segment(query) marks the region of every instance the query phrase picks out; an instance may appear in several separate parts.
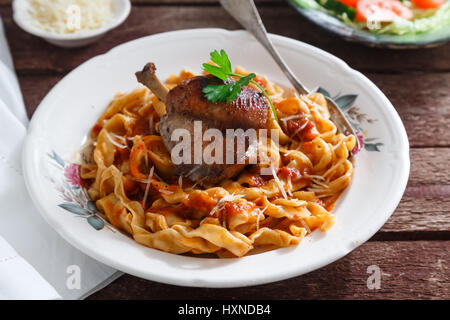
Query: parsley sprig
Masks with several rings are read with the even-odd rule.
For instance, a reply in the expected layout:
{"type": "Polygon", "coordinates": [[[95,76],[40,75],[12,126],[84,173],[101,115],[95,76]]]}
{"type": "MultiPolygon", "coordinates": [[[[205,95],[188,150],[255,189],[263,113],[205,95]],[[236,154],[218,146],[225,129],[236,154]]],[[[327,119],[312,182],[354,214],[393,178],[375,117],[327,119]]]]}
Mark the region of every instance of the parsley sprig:
{"type": "Polygon", "coordinates": [[[242,87],[248,85],[252,78],[256,76],[254,73],[253,73],[241,78],[235,82],[231,82],[227,84],[219,85],[210,85],[206,86],[203,90],[207,99],[213,102],[217,102],[218,101],[223,102],[225,101],[230,102],[236,99],[239,94],[241,93],[242,87]]]}
{"type": "Polygon", "coordinates": [[[236,99],[239,95],[241,93],[242,87],[248,85],[250,82],[257,86],[266,97],[271,107],[274,118],[278,123],[278,120],[274,106],[270,98],[264,88],[263,88],[252,78],[256,78],[256,74],[252,73],[246,76],[240,75],[232,72],[231,63],[226,52],[222,49],[220,53],[216,50],[210,53],[210,60],[217,65],[213,65],[206,63],[203,64],[203,69],[209,73],[225,82],[230,76],[238,77],[239,80],[221,85],[213,85],[211,84],[207,86],[202,90],[208,100],[212,102],[230,102],[236,99]]]}

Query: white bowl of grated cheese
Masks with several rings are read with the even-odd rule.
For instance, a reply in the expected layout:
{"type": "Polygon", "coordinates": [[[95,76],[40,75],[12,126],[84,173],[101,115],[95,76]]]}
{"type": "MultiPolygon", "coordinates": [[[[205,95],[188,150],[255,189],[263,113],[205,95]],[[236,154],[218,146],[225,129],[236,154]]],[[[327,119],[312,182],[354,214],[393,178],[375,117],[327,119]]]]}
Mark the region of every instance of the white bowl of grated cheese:
{"type": "Polygon", "coordinates": [[[55,45],[63,47],[80,47],[93,43],[109,31],[115,28],[125,21],[129,14],[131,9],[130,0],[18,0],[13,0],[13,19],[22,29],[29,33],[42,38],[47,41],[55,45]]]}

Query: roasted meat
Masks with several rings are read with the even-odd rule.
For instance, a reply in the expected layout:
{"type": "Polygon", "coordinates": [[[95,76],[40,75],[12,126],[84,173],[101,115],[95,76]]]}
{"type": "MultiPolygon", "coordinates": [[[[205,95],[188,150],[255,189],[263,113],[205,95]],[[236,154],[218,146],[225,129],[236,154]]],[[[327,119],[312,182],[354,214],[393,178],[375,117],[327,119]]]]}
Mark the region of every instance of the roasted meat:
{"type": "Polygon", "coordinates": [[[215,128],[222,129],[240,128],[245,129],[251,128],[258,129],[265,128],[267,120],[268,105],[263,95],[252,88],[247,86],[242,88],[242,92],[234,101],[226,103],[213,103],[205,98],[202,89],[209,84],[222,84],[221,80],[211,76],[198,76],[184,81],[170,91],[167,96],[166,105],[167,114],[176,113],[189,114],[196,119],[207,120],[213,123],[215,128]]]}
{"type": "MultiPolygon", "coordinates": [[[[248,159],[256,154],[255,141],[247,141],[245,145],[245,154],[235,152],[238,148],[236,140],[225,135],[226,129],[266,129],[269,107],[265,98],[262,94],[249,86],[243,87],[240,95],[233,102],[213,103],[205,98],[202,89],[209,84],[223,84],[220,80],[211,76],[200,76],[185,80],[167,93],[155,75],[155,65],[151,63],[146,65],[142,71],[136,73],[138,81],[150,88],[160,100],[165,102],[167,114],[162,117],[159,126],[159,131],[168,150],[172,150],[179,141],[171,141],[173,131],[181,128],[189,131],[191,138],[191,157],[192,163],[184,163],[177,166],[176,173],[205,186],[217,183],[224,179],[232,177],[239,173],[246,165],[248,159]],[[193,164],[194,154],[194,121],[202,121],[202,133],[211,128],[221,130],[223,143],[222,147],[224,158],[227,151],[227,139],[229,143],[228,146],[233,146],[234,158],[233,164],[208,164],[203,161],[199,164],[193,164]]],[[[203,150],[212,142],[202,141],[203,150]]]]}

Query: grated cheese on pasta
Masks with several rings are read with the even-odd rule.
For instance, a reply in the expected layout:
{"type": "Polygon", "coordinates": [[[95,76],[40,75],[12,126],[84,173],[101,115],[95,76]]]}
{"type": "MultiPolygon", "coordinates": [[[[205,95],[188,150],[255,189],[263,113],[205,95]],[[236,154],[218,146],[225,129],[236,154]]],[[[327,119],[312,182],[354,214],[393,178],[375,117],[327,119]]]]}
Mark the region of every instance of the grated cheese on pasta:
{"type": "Polygon", "coordinates": [[[125,145],[120,144],[113,139],[113,137],[111,137],[111,133],[110,133],[106,131],[105,132],[106,136],[111,143],[117,147],[121,149],[125,149],[129,147],[128,146],[124,144],[125,145]]]}
{"type": "Polygon", "coordinates": [[[114,12],[113,0],[30,0],[30,6],[28,12],[31,19],[35,26],[46,31],[56,33],[74,33],[80,31],[94,30],[103,27],[113,18],[114,12]]]}
{"type": "Polygon", "coordinates": [[[235,201],[244,197],[244,195],[235,195],[233,192],[233,194],[222,197],[213,208],[208,215],[213,216],[215,212],[219,211],[224,207],[224,203],[228,201],[235,202],[235,201]]]}
{"type": "Polygon", "coordinates": [[[154,172],[154,167],[153,165],[150,171],[146,182],[147,184],[145,190],[145,191],[143,199],[143,203],[145,206],[146,201],[147,201],[149,189],[154,172]]]}
{"type": "Polygon", "coordinates": [[[282,194],[285,199],[288,199],[287,195],[283,186],[282,185],[280,180],[277,175],[273,166],[271,166],[271,168],[272,174],[278,187],[282,194]]]}

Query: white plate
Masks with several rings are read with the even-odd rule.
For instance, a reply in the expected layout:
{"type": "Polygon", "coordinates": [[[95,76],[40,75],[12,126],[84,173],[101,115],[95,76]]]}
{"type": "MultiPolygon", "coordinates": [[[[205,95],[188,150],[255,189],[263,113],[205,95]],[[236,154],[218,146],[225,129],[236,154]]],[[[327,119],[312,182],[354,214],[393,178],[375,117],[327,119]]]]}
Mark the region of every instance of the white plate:
{"type": "Polygon", "coordinates": [[[12,5],[13,9],[13,19],[23,30],[31,34],[42,38],[52,44],[62,47],[72,48],[84,46],[92,43],[96,41],[106,34],[109,31],[117,27],[124,22],[130,13],[131,9],[131,5],[130,0],[113,0],[114,6],[114,14],[111,20],[105,25],[99,28],[92,30],[85,30],[78,32],[66,34],[60,34],[46,31],[41,29],[34,25],[30,17],[29,12],[31,5],[30,0],[14,0],[12,5]]]}
{"type": "Polygon", "coordinates": [[[69,199],[80,190],[71,188],[58,162],[48,156],[54,151],[67,161],[65,171],[70,171],[69,163],[81,145],[84,138],[115,93],[134,89],[137,85],[134,73],[149,61],[155,62],[160,76],[164,78],[186,67],[200,73],[201,63],[208,60],[210,51],[223,48],[227,51],[234,66],[238,64],[254,72],[262,74],[283,85],[289,85],[281,72],[263,48],[246,32],[217,29],[197,29],[165,33],[138,39],[119,46],[107,53],[96,57],[79,66],[56,85],[40,104],[31,121],[23,155],[23,166],[27,187],[35,204],[46,221],[66,240],[89,256],[120,270],[147,279],[171,284],[204,287],[232,287],[262,284],[300,275],[324,266],[344,256],[370,238],[385,222],[397,207],[406,186],[409,172],[409,147],[406,132],[396,111],[381,91],[362,74],[350,68],[341,60],[321,50],[301,42],[278,36],[270,36],[289,65],[311,89],[319,85],[333,94],[358,94],[355,105],[345,110],[349,115],[359,119],[357,125],[366,132],[365,148],[356,156],[353,182],[338,203],[334,211],[337,216],[337,224],[326,233],[315,232],[298,246],[280,249],[237,259],[210,259],[175,255],[142,246],[123,234],[106,227],[98,231],[93,228],[99,222],[94,218],[89,225],[84,216],[78,216],[57,206],[63,202],[61,186],[69,199]]]}

